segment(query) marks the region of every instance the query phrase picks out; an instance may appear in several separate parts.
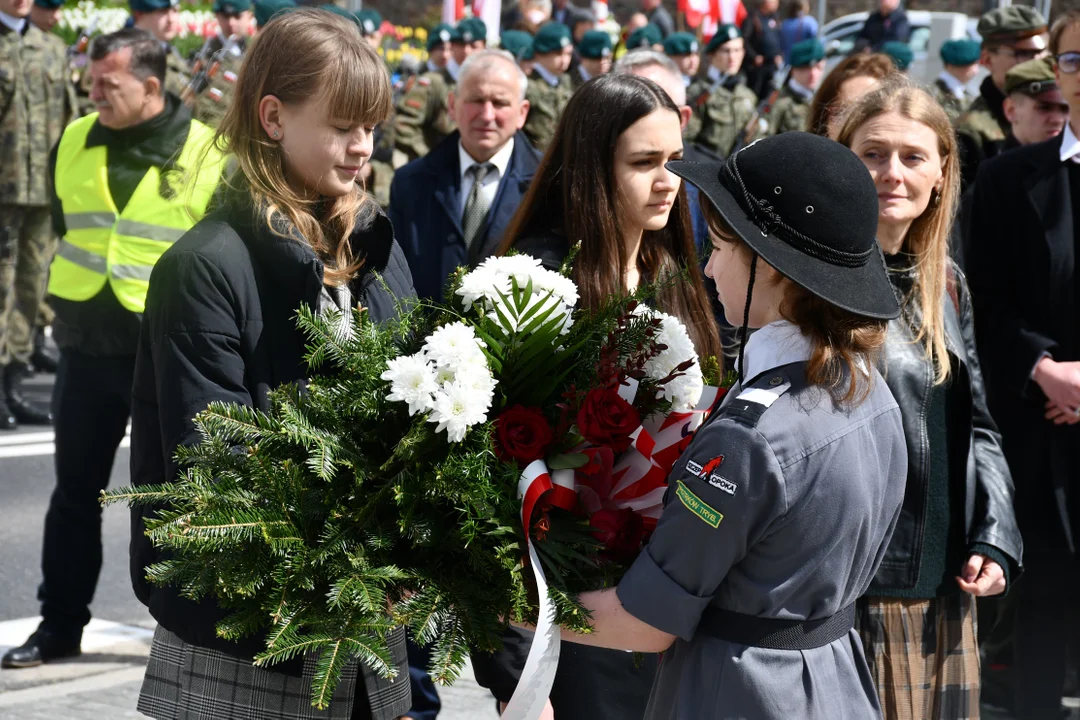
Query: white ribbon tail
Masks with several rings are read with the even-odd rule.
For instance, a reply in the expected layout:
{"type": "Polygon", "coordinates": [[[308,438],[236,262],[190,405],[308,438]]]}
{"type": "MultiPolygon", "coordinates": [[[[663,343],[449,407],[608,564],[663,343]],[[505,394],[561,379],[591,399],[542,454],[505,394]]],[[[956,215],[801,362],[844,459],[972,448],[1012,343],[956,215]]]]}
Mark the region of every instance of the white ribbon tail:
{"type": "Polygon", "coordinates": [[[544,709],[552,688],[559,660],[561,636],[560,628],[555,622],[555,608],[548,596],[548,587],[538,556],[530,542],[529,553],[540,601],[538,620],[533,641],[522,673],[514,693],[502,716],[503,720],[538,720],[544,709]]]}

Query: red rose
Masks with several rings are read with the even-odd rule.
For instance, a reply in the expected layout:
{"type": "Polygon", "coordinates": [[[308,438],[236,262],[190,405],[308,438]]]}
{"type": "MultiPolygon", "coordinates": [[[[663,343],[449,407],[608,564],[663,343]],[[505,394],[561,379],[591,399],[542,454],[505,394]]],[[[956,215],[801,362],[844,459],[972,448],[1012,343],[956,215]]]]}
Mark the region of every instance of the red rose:
{"type": "Polygon", "coordinates": [[[553,432],[547,420],[539,409],[516,405],[509,408],[499,415],[495,422],[495,450],[500,459],[506,462],[513,461],[526,465],[536,460],[543,458],[547,448],[553,440],[553,432]]]}
{"type": "Polygon", "coordinates": [[[603,509],[593,514],[590,519],[594,537],[603,544],[612,558],[626,562],[632,561],[640,552],[645,535],[645,529],[641,516],[629,509],[625,508],[619,510],[603,509]]]}
{"type": "Polygon", "coordinates": [[[595,389],[588,392],[577,415],[576,422],[579,431],[586,441],[594,445],[610,447],[617,452],[625,451],[631,444],[630,434],[641,425],[640,416],[636,408],[626,401],[614,389],[595,389]]]}

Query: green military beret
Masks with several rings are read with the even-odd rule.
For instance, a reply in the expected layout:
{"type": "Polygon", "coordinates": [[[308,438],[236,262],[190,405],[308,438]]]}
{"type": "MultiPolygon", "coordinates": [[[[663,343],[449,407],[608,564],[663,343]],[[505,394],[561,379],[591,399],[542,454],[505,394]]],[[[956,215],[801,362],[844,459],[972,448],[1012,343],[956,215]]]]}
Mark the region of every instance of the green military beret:
{"type": "Polygon", "coordinates": [[[235,14],[251,10],[252,6],[251,0],[215,0],[212,8],[215,13],[235,14]]]}
{"type": "Polygon", "coordinates": [[[557,53],[573,44],[569,28],[561,23],[549,22],[539,29],[533,41],[533,50],[535,54],[557,53]]]}
{"type": "Polygon", "coordinates": [[[1036,10],[1032,7],[1023,5],[1012,5],[993,10],[983,15],[978,22],[977,31],[984,41],[1006,42],[1042,34],[1047,32],[1047,24],[1045,18],[1036,10]]]}
{"type": "Polygon", "coordinates": [[[661,45],[663,42],[662,32],[659,27],[651,23],[645,26],[637,29],[631,33],[626,42],[626,49],[631,50],[641,48],[651,48],[655,45],[661,45]]]}
{"type": "Polygon", "coordinates": [[[890,57],[895,65],[900,71],[904,71],[910,66],[914,59],[914,54],[909,45],[905,43],[894,41],[884,43],[881,47],[881,52],[890,57]]]}
{"type": "Polygon", "coordinates": [[[34,0],[34,5],[43,9],[54,10],[63,6],[63,0],[34,0]]]}
{"type": "Polygon", "coordinates": [[[1004,91],[1007,96],[1017,91],[1031,96],[1036,96],[1050,89],[1057,87],[1057,83],[1052,59],[1044,58],[1022,62],[1016,65],[1007,72],[1004,86],[1004,91]]]}
{"type": "Polygon", "coordinates": [[[351,12],[331,2],[319,6],[320,9],[336,14],[349,20],[355,22],[357,22],[356,16],[351,12]]]}
{"type": "Polygon", "coordinates": [[[132,12],[144,12],[149,13],[176,7],[178,6],[178,0],[129,0],[129,7],[132,12]]]}
{"type": "Polygon", "coordinates": [[[965,38],[948,40],[941,46],[941,57],[944,64],[954,66],[968,66],[977,63],[980,57],[980,45],[977,41],[965,38]]]}
{"type": "Polygon", "coordinates": [[[382,25],[382,16],[378,11],[371,9],[362,9],[353,14],[364,35],[368,36],[372,35],[380,29],[382,25]]]}
{"type": "Polygon", "coordinates": [[[500,47],[515,56],[515,58],[520,58],[522,54],[532,43],[532,36],[527,32],[519,30],[504,30],[500,37],[500,47]]]}
{"type": "Polygon", "coordinates": [[[712,53],[722,45],[731,41],[742,37],[740,30],[734,25],[727,24],[719,27],[716,33],[710,40],[706,47],[706,53],[712,53]]]}
{"type": "Polygon", "coordinates": [[[599,59],[611,56],[613,48],[610,36],[607,32],[598,30],[590,30],[584,34],[581,41],[578,46],[578,53],[582,58],[593,59],[599,59]]]}
{"type": "Polygon", "coordinates": [[[694,54],[699,51],[699,44],[697,38],[694,34],[687,32],[675,32],[668,36],[663,43],[664,53],[670,56],[681,56],[694,54]]]}
{"type": "Polygon", "coordinates": [[[465,18],[458,23],[457,28],[459,37],[452,38],[452,42],[463,43],[470,43],[478,41],[486,41],[487,35],[487,27],[483,20],[476,18],[465,18]]]}
{"type": "Polygon", "coordinates": [[[810,67],[825,58],[825,48],[823,43],[819,40],[815,38],[811,38],[796,43],[791,47],[789,63],[791,67],[796,68],[810,67]]]}
{"type": "Polygon", "coordinates": [[[454,33],[454,28],[447,24],[440,24],[432,28],[428,35],[428,39],[426,44],[426,48],[428,52],[441,45],[450,43],[454,33]]]}
{"type": "Polygon", "coordinates": [[[535,57],[535,40],[530,40],[529,44],[523,49],[518,57],[519,61],[532,61],[535,57]]]}
{"type": "Polygon", "coordinates": [[[255,3],[254,14],[256,22],[259,27],[265,26],[273,16],[280,12],[286,12],[296,7],[294,0],[259,0],[255,3]]]}

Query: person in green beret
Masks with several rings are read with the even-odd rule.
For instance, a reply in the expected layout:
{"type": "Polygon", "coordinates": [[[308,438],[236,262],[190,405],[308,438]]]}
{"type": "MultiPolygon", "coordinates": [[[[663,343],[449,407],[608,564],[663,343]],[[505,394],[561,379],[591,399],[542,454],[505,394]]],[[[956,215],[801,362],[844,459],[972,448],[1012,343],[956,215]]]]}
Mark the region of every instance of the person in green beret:
{"type": "Polygon", "coordinates": [[[688,32],[677,32],[668,36],[663,42],[663,52],[674,61],[679,68],[682,75],[685,87],[689,87],[700,68],[700,46],[695,35],[688,32]]]}
{"type": "Polygon", "coordinates": [[[384,34],[382,30],[383,19],[381,15],[377,10],[371,9],[363,9],[355,12],[355,17],[363,35],[376,51],[381,48],[383,36],[384,34]]]}
{"type": "Polygon", "coordinates": [[[296,7],[294,0],[256,0],[254,7],[254,16],[257,28],[263,28],[278,12],[286,12],[296,7]]]}
{"type": "Polygon", "coordinates": [[[527,84],[526,97],[530,104],[528,116],[522,130],[536,148],[542,151],[546,148],[554,133],[559,119],[574,90],[568,70],[572,59],[573,49],[570,31],[565,24],[550,22],[540,27],[533,41],[534,65],[527,84]]]}
{"type": "Polygon", "coordinates": [[[811,101],[824,76],[825,64],[825,48],[820,40],[813,38],[795,43],[790,50],[789,61],[791,67],[788,78],[766,118],[768,122],[768,133],[772,135],[794,131],[806,131],[811,101]]]}
{"type": "Polygon", "coordinates": [[[196,95],[193,105],[193,114],[195,118],[216,129],[233,98],[235,85],[246,48],[246,42],[254,24],[254,16],[251,0],[216,0],[213,7],[220,30],[218,34],[207,41],[201,54],[206,73],[203,78],[197,80],[196,95]]]}
{"type": "Polygon", "coordinates": [[[966,86],[978,73],[980,53],[980,44],[974,40],[965,38],[949,40],[942,44],[940,53],[944,68],[931,85],[931,89],[935,97],[945,110],[953,122],[966,110],[972,99],[969,95],[966,86]]]}
{"type": "Polygon", "coordinates": [[[219,27],[219,32],[213,39],[217,44],[215,51],[224,45],[226,39],[232,36],[237,36],[240,44],[236,56],[242,54],[245,41],[252,34],[254,20],[251,0],[215,0],[212,8],[219,27]]]}
{"type": "Polygon", "coordinates": [[[478,18],[465,18],[458,23],[455,34],[451,37],[451,57],[447,64],[447,69],[456,83],[460,67],[468,56],[472,53],[486,48],[487,30],[486,22],[478,18]]]}
{"type": "Polygon", "coordinates": [[[965,187],[973,183],[979,164],[984,160],[999,154],[1011,127],[1003,111],[1005,78],[1008,71],[1021,62],[1046,56],[1048,52],[1048,36],[1046,20],[1033,6],[1013,5],[990,11],[980,18],[976,31],[982,39],[980,63],[991,72],[980,86],[980,92],[968,108],[956,121],[956,129],[960,151],[962,177],[965,187]]]}
{"type": "Polygon", "coordinates": [[[889,57],[900,72],[906,72],[910,66],[914,59],[914,54],[910,46],[906,43],[895,41],[889,41],[882,45],[880,51],[889,57]]]}
{"type": "Polygon", "coordinates": [[[128,0],[134,26],[151,33],[161,42],[167,45],[165,90],[179,97],[183,94],[190,81],[190,73],[188,65],[171,44],[180,32],[180,22],[178,10],[178,0],[128,0]]]}
{"type": "Polygon", "coordinates": [[[63,0],[34,0],[30,13],[30,22],[46,33],[50,33],[59,22],[61,18],[63,4],[63,0]]]}
{"type": "Polygon", "coordinates": [[[460,38],[460,30],[446,24],[441,24],[429,31],[427,45],[429,56],[426,70],[421,74],[408,79],[395,107],[394,124],[394,136],[395,148],[404,153],[409,162],[425,155],[448,135],[453,132],[456,126],[449,112],[449,95],[455,86],[455,80],[449,69],[451,44],[460,38]]]}
{"type": "Polygon", "coordinates": [[[746,54],[742,33],[734,25],[721,25],[706,47],[705,54],[708,61],[704,74],[694,81],[687,90],[687,98],[693,113],[683,136],[690,142],[699,144],[721,156],[727,156],[741,139],[744,144],[752,141],[757,133],[752,130],[746,134],[746,129],[755,118],[758,98],[747,86],[745,77],[740,71],[746,54]]]}
{"type": "Polygon", "coordinates": [[[613,48],[611,38],[606,32],[597,30],[589,30],[583,37],[577,48],[580,61],[578,67],[571,74],[571,82],[574,90],[595,77],[608,73],[611,69],[613,48]]]}
{"type": "Polygon", "coordinates": [[[659,27],[650,23],[631,32],[626,41],[625,46],[627,51],[632,51],[638,49],[649,49],[657,51],[663,51],[663,37],[662,32],[659,27]]]}
{"type": "Polygon", "coordinates": [[[532,42],[533,38],[531,34],[522,30],[507,29],[502,32],[500,38],[500,48],[507,51],[516,58],[519,59],[524,51],[532,42]]]}

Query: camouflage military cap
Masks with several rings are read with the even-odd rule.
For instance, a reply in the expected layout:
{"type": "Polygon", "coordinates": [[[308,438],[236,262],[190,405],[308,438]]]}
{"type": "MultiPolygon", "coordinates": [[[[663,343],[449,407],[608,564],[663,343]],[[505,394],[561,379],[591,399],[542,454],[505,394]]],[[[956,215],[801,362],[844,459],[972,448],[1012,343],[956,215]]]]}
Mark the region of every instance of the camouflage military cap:
{"type": "Polygon", "coordinates": [[[63,0],[34,0],[34,5],[40,8],[51,10],[57,9],[63,7],[63,0]]]}
{"type": "Polygon", "coordinates": [[[251,0],[216,0],[213,4],[213,12],[218,13],[235,14],[251,10],[252,6],[251,0]]]}
{"type": "Polygon", "coordinates": [[[533,41],[533,49],[535,54],[557,53],[572,45],[572,40],[569,28],[561,23],[550,22],[541,27],[538,31],[533,41]]]}
{"type": "Polygon", "coordinates": [[[977,31],[982,38],[984,43],[998,44],[1042,34],[1047,32],[1047,24],[1045,19],[1037,10],[1030,6],[1020,5],[1013,5],[992,10],[983,15],[978,22],[977,31]]]}
{"type": "Polygon", "coordinates": [[[486,41],[487,35],[487,27],[483,20],[476,18],[467,18],[460,21],[457,26],[457,29],[459,37],[452,38],[452,42],[461,43],[470,43],[478,41],[486,41]]]}
{"type": "Polygon", "coordinates": [[[694,54],[698,52],[700,47],[696,36],[688,32],[675,32],[668,36],[664,41],[663,45],[665,54],[669,56],[681,56],[694,54]]]}
{"type": "Polygon", "coordinates": [[[892,41],[884,43],[881,47],[881,52],[890,57],[894,64],[900,71],[904,71],[910,66],[914,59],[914,53],[908,44],[899,42],[892,41]]]}
{"type": "Polygon", "coordinates": [[[278,12],[286,12],[296,7],[294,0],[257,0],[254,9],[254,14],[256,22],[259,27],[264,27],[278,12]]]}
{"type": "Polygon", "coordinates": [[[426,48],[429,52],[442,45],[450,43],[454,33],[454,28],[447,24],[440,24],[432,28],[428,35],[428,39],[426,44],[426,48]]]}
{"type": "Polygon", "coordinates": [[[606,57],[610,57],[612,53],[612,42],[609,34],[603,31],[597,30],[590,30],[583,35],[582,39],[577,48],[580,56],[589,59],[600,59],[606,57]]]}
{"type": "Polygon", "coordinates": [[[978,62],[980,57],[980,43],[974,40],[965,38],[963,39],[951,39],[942,44],[940,54],[944,64],[954,66],[969,66],[978,62]]]}
{"type": "Polygon", "coordinates": [[[170,9],[178,6],[178,0],[129,0],[129,7],[132,12],[140,12],[147,13],[170,9]]]}
{"type": "Polygon", "coordinates": [[[1004,87],[1004,91],[1006,95],[1018,92],[1032,96],[1036,96],[1050,89],[1058,87],[1052,59],[1047,58],[1032,60],[1017,64],[1007,72],[1004,87]]]}
{"type": "Polygon", "coordinates": [[[721,25],[714,36],[710,40],[706,47],[706,53],[711,53],[718,49],[723,44],[742,37],[741,31],[736,26],[728,24],[729,25],[721,25]]]}
{"type": "Polygon", "coordinates": [[[791,67],[796,68],[810,67],[825,58],[825,48],[822,42],[814,37],[794,44],[791,48],[789,63],[791,67]]]}
{"type": "Polygon", "coordinates": [[[520,59],[524,51],[532,44],[532,36],[527,32],[519,30],[504,30],[500,38],[500,47],[520,59]]]}
{"type": "Polygon", "coordinates": [[[353,14],[364,35],[368,36],[372,35],[379,30],[382,25],[383,20],[381,15],[378,11],[371,9],[362,9],[353,14]]]}
{"type": "Polygon", "coordinates": [[[663,41],[663,37],[662,32],[659,27],[651,23],[645,26],[634,30],[626,40],[626,49],[631,50],[641,48],[651,48],[655,45],[662,45],[663,41]]]}

